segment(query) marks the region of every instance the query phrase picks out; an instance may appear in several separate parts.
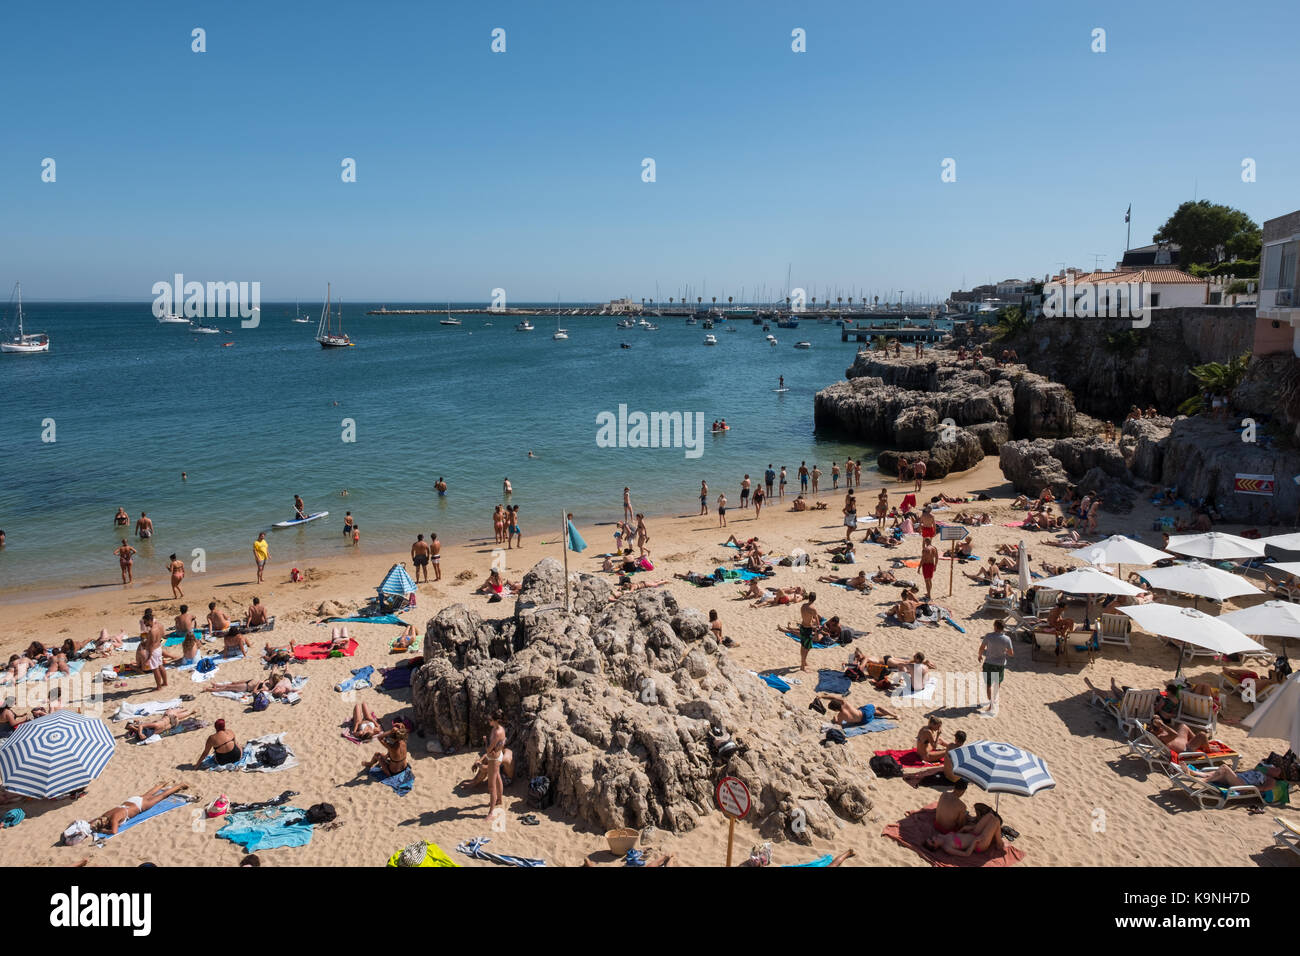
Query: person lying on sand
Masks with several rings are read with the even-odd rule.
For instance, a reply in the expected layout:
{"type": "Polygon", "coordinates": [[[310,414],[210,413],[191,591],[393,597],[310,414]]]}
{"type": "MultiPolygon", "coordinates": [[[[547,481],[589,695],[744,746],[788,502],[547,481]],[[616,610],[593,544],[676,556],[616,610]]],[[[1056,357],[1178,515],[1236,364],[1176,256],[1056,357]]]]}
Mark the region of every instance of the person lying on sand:
{"type": "Polygon", "coordinates": [[[152,788],[141,795],[127,798],[123,803],[101,815],[90,822],[91,830],[96,833],[116,834],[123,823],[130,819],[151,808],[161,801],[172,795],[188,789],[188,785],[182,783],[174,786],[163,783],[152,788]]]}
{"type": "Polygon", "coordinates": [[[856,668],[872,679],[879,679],[894,670],[903,670],[908,666],[906,661],[900,657],[886,654],[879,658],[869,656],[860,650],[855,650],[849,666],[856,668]]]}
{"type": "Polygon", "coordinates": [[[181,707],[169,709],[161,714],[128,722],[126,726],[127,737],[142,740],[159,733],[173,729],[182,721],[197,716],[197,712],[190,708],[181,707]]]}
{"type": "Polygon", "coordinates": [[[420,636],[414,623],[406,626],[390,647],[390,653],[401,653],[407,650],[418,640],[420,636]]]}
{"type": "Polygon", "coordinates": [[[219,691],[228,692],[257,694],[263,692],[270,693],[273,697],[280,698],[285,697],[294,692],[292,675],[287,672],[281,672],[273,671],[268,679],[260,680],[254,679],[216,684],[210,684],[201,691],[210,693],[219,691]]]}
{"type": "Polygon", "coordinates": [[[896,583],[896,577],[892,571],[883,569],[879,565],[877,572],[871,576],[871,580],[876,583],[883,584],[891,584],[896,583]]]}
{"type": "Polygon", "coordinates": [[[974,853],[989,851],[995,854],[1001,854],[1006,849],[1001,836],[1002,818],[995,812],[990,809],[979,817],[975,823],[969,824],[956,833],[938,834],[925,840],[925,848],[955,856],[970,856],[974,853]]]}
{"type": "Polygon", "coordinates": [[[958,524],[969,525],[987,525],[992,523],[992,517],[987,513],[977,513],[963,510],[953,517],[954,522],[958,524]]]}
{"type": "Polygon", "coordinates": [[[829,558],[833,563],[848,564],[856,563],[856,556],[854,548],[851,542],[846,542],[840,550],[831,549],[829,558]]]}
{"type": "Polygon", "coordinates": [[[387,778],[404,772],[408,765],[407,737],[408,732],[404,724],[395,724],[393,728],[377,738],[378,742],[385,747],[385,752],[377,752],[364,764],[360,773],[367,773],[374,765],[379,765],[387,778]]]}
{"type": "Polygon", "coordinates": [[[350,732],[352,736],[360,740],[368,740],[382,733],[383,729],[380,719],[369,705],[359,701],[354,706],[350,732]]]}
{"type": "Polygon", "coordinates": [[[615,601],[635,591],[657,588],[669,583],[667,579],[652,582],[646,581],[634,582],[630,579],[620,586],[609,597],[609,601],[615,601]]]}
{"type": "Polygon", "coordinates": [[[0,684],[12,684],[20,682],[25,679],[27,672],[34,662],[31,658],[24,654],[13,654],[9,659],[4,675],[0,680],[0,684]]]}
{"type": "Polygon", "coordinates": [[[757,607],[772,607],[790,604],[803,599],[805,594],[804,588],[797,586],[786,588],[779,588],[765,593],[763,597],[756,601],[752,606],[757,607]]]}
{"type": "Polygon", "coordinates": [[[759,539],[756,537],[752,537],[742,542],[737,538],[735,534],[731,534],[723,545],[732,545],[742,550],[746,547],[757,544],[759,539]]]}
{"type": "Polygon", "coordinates": [[[864,538],[864,542],[870,543],[890,549],[896,547],[898,543],[897,539],[891,535],[883,534],[879,527],[873,527],[866,532],[864,538]]]}
{"type": "Polygon", "coordinates": [[[857,575],[850,577],[823,575],[817,579],[819,583],[827,583],[843,585],[844,587],[866,593],[872,589],[865,569],[859,571],[857,575]]]}
{"type": "Polygon", "coordinates": [[[279,646],[272,646],[269,642],[264,645],[262,656],[264,663],[275,664],[284,664],[294,659],[294,653],[297,643],[291,639],[287,645],[279,646]]]}
{"type": "Polygon", "coordinates": [[[878,717],[884,719],[898,719],[898,714],[876,705],[865,703],[858,707],[836,695],[822,693],[815,695],[808,708],[827,715],[832,722],[843,727],[859,726],[868,724],[878,717]],[[823,698],[828,703],[822,704],[823,698]]]}

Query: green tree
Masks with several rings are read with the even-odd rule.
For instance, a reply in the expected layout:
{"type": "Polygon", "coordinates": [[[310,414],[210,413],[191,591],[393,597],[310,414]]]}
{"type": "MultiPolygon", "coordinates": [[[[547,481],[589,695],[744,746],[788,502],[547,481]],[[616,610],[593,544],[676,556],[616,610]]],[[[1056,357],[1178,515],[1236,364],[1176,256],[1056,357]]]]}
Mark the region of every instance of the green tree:
{"type": "Polygon", "coordinates": [[[998,311],[992,340],[999,341],[1013,337],[1029,329],[1031,323],[1028,317],[1020,306],[1009,306],[998,311]]]}
{"type": "Polygon", "coordinates": [[[1230,395],[1241,383],[1245,376],[1250,359],[1250,352],[1245,352],[1226,363],[1212,362],[1191,368],[1190,373],[1202,387],[1201,393],[1186,400],[1177,408],[1181,414],[1194,415],[1206,408],[1205,396],[1222,397],[1230,395]]]}
{"type": "Polygon", "coordinates": [[[1249,259],[1258,255],[1261,241],[1261,228],[1245,213],[1222,204],[1213,204],[1206,200],[1183,202],[1153,237],[1154,241],[1170,241],[1181,246],[1180,265],[1187,267],[1194,263],[1213,265],[1232,257],[1249,259]]]}

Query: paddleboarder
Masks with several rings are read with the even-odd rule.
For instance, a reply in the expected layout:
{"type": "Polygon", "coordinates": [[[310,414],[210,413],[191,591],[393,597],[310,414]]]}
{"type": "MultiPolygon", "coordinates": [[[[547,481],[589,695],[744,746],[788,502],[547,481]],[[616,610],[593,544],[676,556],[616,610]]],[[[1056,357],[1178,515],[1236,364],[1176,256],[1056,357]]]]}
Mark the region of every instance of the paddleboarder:
{"type": "Polygon", "coordinates": [[[296,520],[304,520],[307,516],[304,502],[300,495],[295,494],[294,501],[295,516],[296,520]]]}

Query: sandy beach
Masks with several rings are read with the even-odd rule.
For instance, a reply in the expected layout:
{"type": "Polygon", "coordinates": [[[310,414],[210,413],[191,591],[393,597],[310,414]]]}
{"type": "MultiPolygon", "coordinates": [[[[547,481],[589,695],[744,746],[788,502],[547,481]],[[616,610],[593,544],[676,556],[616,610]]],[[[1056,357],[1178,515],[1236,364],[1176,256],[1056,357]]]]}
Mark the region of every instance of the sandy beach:
{"type": "MultiPolygon", "coordinates": [[[[403,798],[357,773],[376,748],[342,736],[353,705],[332,688],[356,667],[393,663],[386,649],[396,625],[348,624],[360,647],[355,657],[299,663],[291,670],[309,677],[300,702],[253,713],[238,702],[202,694],[187,673],[171,673],[169,687],[156,693],[150,675],[104,684],[105,717],[124,700],[139,703],[193,693],[201,719],[225,719],[240,740],[282,731],[301,765],[276,774],[212,773],[193,768],[208,730],[173,736],[148,746],[123,741],[124,721],[109,724],[120,740],[110,764],[79,801],[25,802],[26,821],[0,833],[6,863],[65,866],[87,858],[92,865],[235,865],[244,851],[213,835],[222,822],[205,820],[200,809],[221,793],[236,802],[259,801],[293,789],[298,807],[327,801],[337,808],[339,827],[317,831],[309,846],[261,851],[264,865],[381,866],[394,851],[420,838],[438,844],[463,865],[485,865],[453,852],[458,842],[490,835],[494,851],[544,859],[548,865],[622,865],[606,848],[603,834],[554,811],[541,812],[539,826],[524,826],[528,770],[522,766],[506,791],[504,831],[489,830],[486,792],[454,789],[476,764],[476,753],[431,754],[419,735],[409,740],[416,787],[403,798]],[[76,818],[91,818],[161,780],[185,782],[200,801],[144,823],[99,846],[58,847],[59,833],[76,818]]],[[[1093,663],[1074,653],[1069,664],[1030,660],[1030,646],[1017,643],[997,717],[981,720],[968,708],[938,707],[947,732],[1010,742],[1044,757],[1058,785],[1029,799],[1003,797],[1000,808],[1027,866],[1097,865],[1186,866],[1294,865],[1296,856],[1273,848],[1274,811],[1202,810],[1131,755],[1110,721],[1089,704],[1085,681],[1158,688],[1174,675],[1174,655],[1152,636],[1137,632],[1131,650],[1106,646],[1093,663]]],[[[828,545],[843,538],[842,493],[823,489],[827,510],[791,514],[790,499],[772,501],[756,521],[751,510],[728,509],[728,531],[684,501],[683,513],[649,519],[656,580],[691,570],[707,572],[735,556],[720,543],[731,533],[742,539],[755,535],[779,555],[803,547],[813,559],[808,569],[778,567],[773,584],[814,586],[822,612],[867,633],[854,644],[875,656],[923,651],[940,671],[977,671],[976,649],[993,616],[978,613],[986,590],[957,574],[951,597],[943,560],[933,593],[966,632],[948,625],[886,628],[878,615],[898,589],[882,585],[866,596],[811,580],[830,571],[828,545]]],[[[274,633],[253,635],[255,646],[325,640],[329,628],[312,623],[322,612],[349,614],[369,598],[389,566],[410,556],[366,551],[309,565],[305,582],[293,583],[273,549],[264,585],[257,586],[251,560],[245,573],[187,575],[184,600],[201,619],[212,599],[237,618],[256,595],[278,619],[274,633]]],[[[101,627],[131,633],[146,606],[168,623],[179,607],[161,571],[141,574],[133,586],[96,588],[71,596],[4,595],[6,625],[1,646],[6,658],[36,639],[48,642],[94,637],[101,627]]],[[[683,606],[717,610],[735,647],[724,652],[746,668],[798,680],[782,703],[807,708],[820,666],[841,669],[850,651],[842,648],[811,651],[812,674],[797,672],[799,647],[776,629],[797,618],[797,608],[753,608],[731,584],[705,591],[673,579],[665,586],[683,606]]],[[[843,824],[835,841],[774,844],[773,864],[804,863],[824,853],[856,852],[846,865],[927,866],[919,855],[880,834],[885,826],[934,801],[940,791],[895,779],[871,781],[872,809],[862,824],[843,824]]],[[[1047,545],[1052,536],[1003,526],[1017,517],[995,457],[968,472],[927,484],[923,496],[989,494],[996,499],[971,506],[992,513],[994,524],[974,530],[975,554],[987,557],[999,544],[1027,540],[1036,572],[1042,563],[1082,564],[1071,551],[1047,545]]],[[[418,608],[403,615],[420,629],[442,607],[461,602],[487,618],[513,610],[471,592],[484,580],[495,548],[486,514],[486,537],[443,547],[443,582],[419,587],[418,608]]],[[[727,820],[717,812],[703,825],[682,835],[660,830],[643,837],[643,846],[674,855],[674,865],[722,865],[726,856],[727,820]]],[[[1236,724],[1249,707],[1227,694],[1217,737],[1244,754],[1243,769],[1288,744],[1251,738],[1236,724]]],[[[847,746],[864,765],[873,750],[909,748],[930,711],[907,709],[895,730],[851,738],[847,746]]],[[[540,533],[535,519],[520,550],[507,552],[509,577],[517,580],[542,557],[562,558],[559,530],[540,533]]],[[[1157,546],[1160,534],[1150,531],[1155,509],[1144,501],[1129,515],[1102,514],[1100,533],[1132,533],[1157,546]]],[[[596,573],[612,542],[612,525],[579,528],[590,547],[570,557],[570,570],[596,573]]],[[[860,544],[858,561],[870,571],[894,558],[917,559],[921,538],[911,537],[894,550],[860,544]]],[[[410,690],[355,692],[383,717],[411,713],[410,690]]],[[[262,663],[249,659],[221,663],[219,681],[263,676],[262,663]]],[[[743,821],[737,828],[736,862],[763,839],[743,821]]],[[[1184,673],[1217,685],[1218,663],[1199,657],[1184,673]]],[[[881,478],[871,474],[859,492],[860,503],[873,501],[881,478]]],[[[856,685],[850,699],[885,701],[866,685],[856,685]]],[[[610,489],[609,520],[620,516],[619,489],[610,489]]],[[[909,485],[888,483],[894,503],[909,485]]],[[[968,801],[987,799],[972,786],[968,801]]]]}

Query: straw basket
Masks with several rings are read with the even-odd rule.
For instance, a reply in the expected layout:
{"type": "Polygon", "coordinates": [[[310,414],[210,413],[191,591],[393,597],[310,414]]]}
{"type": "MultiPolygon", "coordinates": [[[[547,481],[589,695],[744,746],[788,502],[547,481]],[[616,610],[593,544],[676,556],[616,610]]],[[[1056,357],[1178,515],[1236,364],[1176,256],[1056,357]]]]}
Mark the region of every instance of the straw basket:
{"type": "Polygon", "coordinates": [[[638,829],[630,828],[622,828],[608,831],[605,835],[610,851],[618,856],[622,856],[635,847],[640,834],[638,829]]]}

